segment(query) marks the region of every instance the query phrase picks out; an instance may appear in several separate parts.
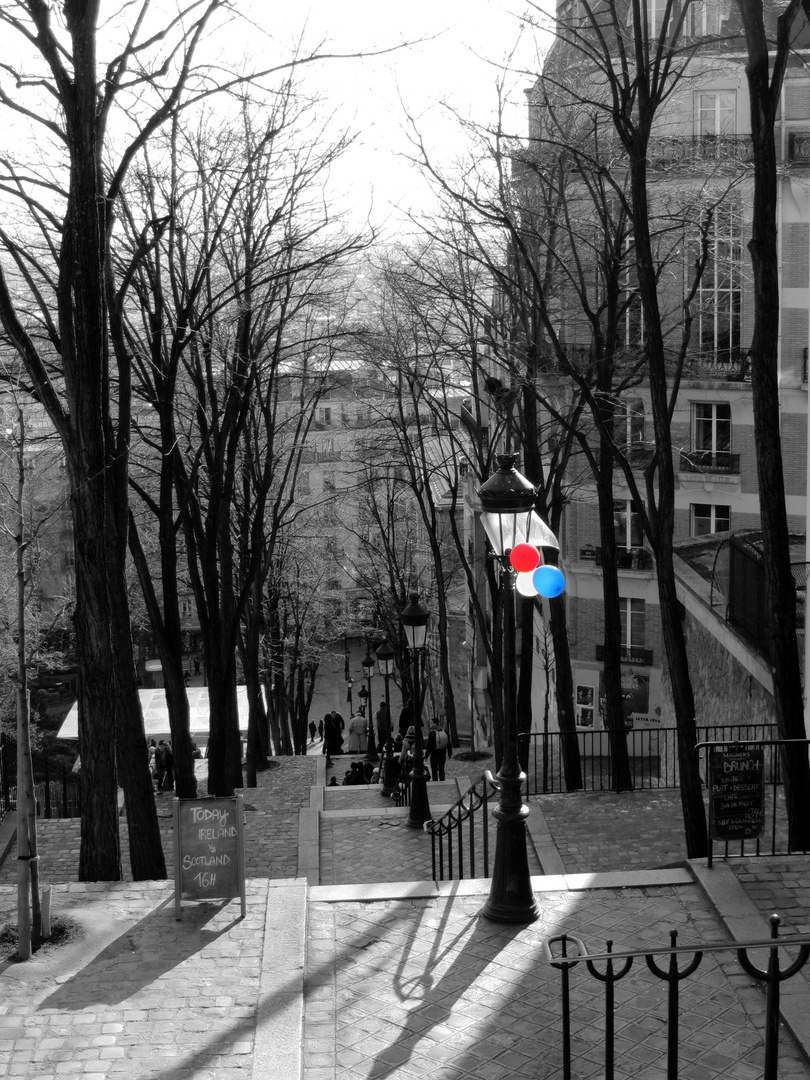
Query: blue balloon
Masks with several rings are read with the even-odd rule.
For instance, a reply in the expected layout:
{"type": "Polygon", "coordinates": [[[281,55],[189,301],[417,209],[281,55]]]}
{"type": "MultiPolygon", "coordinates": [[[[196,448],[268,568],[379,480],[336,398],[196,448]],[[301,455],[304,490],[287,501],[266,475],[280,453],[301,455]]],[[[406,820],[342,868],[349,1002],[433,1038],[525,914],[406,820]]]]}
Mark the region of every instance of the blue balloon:
{"type": "Polygon", "coordinates": [[[557,567],[549,565],[542,565],[534,571],[532,581],[538,593],[542,596],[549,598],[557,597],[562,593],[565,587],[565,577],[557,567]]]}

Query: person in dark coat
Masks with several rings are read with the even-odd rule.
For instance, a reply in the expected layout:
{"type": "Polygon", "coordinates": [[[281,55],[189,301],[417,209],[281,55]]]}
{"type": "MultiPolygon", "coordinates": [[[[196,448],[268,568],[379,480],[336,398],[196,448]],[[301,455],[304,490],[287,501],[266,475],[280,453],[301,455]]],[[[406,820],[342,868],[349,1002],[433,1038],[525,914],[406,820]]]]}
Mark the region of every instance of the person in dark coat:
{"type": "Polygon", "coordinates": [[[308,726],[310,734],[310,742],[314,743],[317,730],[317,727],[314,721],[310,721],[308,726]]]}
{"type": "Polygon", "coordinates": [[[413,706],[408,698],[400,714],[398,724],[399,734],[405,739],[409,728],[414,725],[414,713],[413,706]]]}
{"type": "Polygon", "coordinates": [[[448,754],[452,757],[452,750],[449,738],[438,719],[434,717],[430,722],[430,730],[428,736],[426,750],[429,758],[432,781],[445,780],[445,765],[448,754]]]}
{"type": "Polygon", "coordinates": [[[343,752],[343,738],[340,725],[342,718],[338,721],[338,715],[333,709],[331,713],[327,713],[324,718],[324,738],[323,753],[329,756],[341,755],[343,752]]]}

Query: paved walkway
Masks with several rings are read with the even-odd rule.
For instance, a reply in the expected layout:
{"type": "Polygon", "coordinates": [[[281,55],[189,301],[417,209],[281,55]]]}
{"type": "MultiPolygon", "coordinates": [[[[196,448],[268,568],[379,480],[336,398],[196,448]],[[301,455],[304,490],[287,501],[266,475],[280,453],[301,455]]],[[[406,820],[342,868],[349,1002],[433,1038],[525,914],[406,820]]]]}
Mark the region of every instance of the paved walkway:
{"type": "MultiPolygon", "coordinates": [[[[324,789],[325,760],[313,757],[283,762],[260,777],[259,787],[246,792],[247,918],[240,920],[238,903],[184,903],[180,923],[174,919],[171,882],[76,883],[77,822],[40,822],[43,881],[55,883],[54,913],[72,915],[84,937],[55,949],[44,948],[28,963],[0,964],[0,1077],[183,1080],[242,1077],[246,1080],[507,1080],[555,1080],[560,1074],[558,973],[543,962],[542,941],[563,931],[578,933],[593,951],[613,938],[616,948],[667,944],[670,929],[677,929],[679,944],[764,937],[772,909],[784,913],[785,931],[810,931],[810,861],[802,857],[674,867],[683,860],[677,797],[667,792],[557,796],[532,800],[533,882],[542,912],[538,923],[520,928],[499,927],[479,917],[488,889],[487,881],[432,882],[428,835],[403,826],[407,813],[369,788],[324,789]]],[[[760,988],[742,973],[732,952],[705,957],[695,978],[682,984],[684,1041],[680,1076],[689,1080],[756,1080],[761,1074],[764,1001],[760,988]]],[[[620,1075],[664,1080],[664,986],[637,965],[617,989],[620,1075]]],[[[573,972],[575,1077],[602,1077],[602,988],[577,969],[573,972]]],[[[810,1047],[809,982],[802,976],[783,986],[783,1016],[799,1042],[783,1033],[780,1078],[810,1077],[802,1045],[810,1047]]],[[[0,925],[15,918],[14,858],[0,867],[0,925]]],[[[433,809],[446,804],[466,780],[428,786],[433,809]]],[[[469,762],[455,776],[476,778],[469,762]]]]}

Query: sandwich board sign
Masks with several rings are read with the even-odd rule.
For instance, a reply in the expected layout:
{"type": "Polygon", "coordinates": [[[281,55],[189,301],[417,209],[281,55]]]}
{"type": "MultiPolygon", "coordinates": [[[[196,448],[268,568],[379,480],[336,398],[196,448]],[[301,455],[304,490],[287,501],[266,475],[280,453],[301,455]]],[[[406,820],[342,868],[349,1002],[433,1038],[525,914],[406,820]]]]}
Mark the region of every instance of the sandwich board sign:
{"type": "Polygon", "coordinates": [[[710,815],[710,835],[713,840],[730,841],[751,839],[761,836],[764,824],[764,754],[762,748],[748,748],[741,745],[732,745],[723,750],[711,749],[709,761],[710,785],[709,805],[710,815]]]}
{"type": "Polygon", "coordinates": [[[181,900],[205,901],[240,896],[242,918],[246,912],[243,796],[238,795],[231,797],[211,797],[196,799],[174,799],[175,877],[175,918],[181,919],[181,900]]]}

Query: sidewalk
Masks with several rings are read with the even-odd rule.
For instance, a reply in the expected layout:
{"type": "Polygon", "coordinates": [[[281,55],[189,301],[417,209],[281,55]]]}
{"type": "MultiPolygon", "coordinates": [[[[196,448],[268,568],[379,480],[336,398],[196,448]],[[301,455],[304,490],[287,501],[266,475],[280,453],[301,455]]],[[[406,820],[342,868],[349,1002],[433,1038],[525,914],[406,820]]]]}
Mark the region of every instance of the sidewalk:
{"type": "MultiPolygon", "coordinates": [[[[616,948],[666,944],[673,927],[681,944],[767,936],[766,918],[776,903],[785,916],[783,931],[810,930],[810,862],[803,858],[675,867],[678,807],[675,793],[546,797],[532,801],[531,830],[543,872],[532,878],[543,915],[533,926],[513,928],[491,924],[478,917],[490,885],[484,881],[434,883],[430,878],[430,841],[424,832],[402,827],[407,814],[371,788],[324,789],[325,759],[313,757],[282,762],[245,795],[248,869],[247,918],[240,920],[238,903],[183,904],[182,921],[174,920],[172,882],[77,883],[68,858],[78,839],[77,824],[40,822],[43,880],[55,883],[54,914],[71,914],[85,931],[82,940],[38,953],[31,962],[0,965],[0,1077],[174,1080],[383,1080],[509,1080],[559,1077],[559,974],[541,962],[542,940],[563,930],[580,934],[592,950],[612,937],[616,948]],[[601,873],[604,859],[616,872],[601,873]]],[[[698,977],[684,984],[682,1075],[687,1080],[756,1080],[761,1075],[763,996],[728,953],[719,961],[705,957],[698,977]]],[[[622,987],[619,1045],[627,1051],[619,1075],[663,1079],[664,987],[645,970],[635,968],[622,987]],[[650,1017],[649,1001],[661,1002],[650,1017]]],[[[599,987],[574,978],[577,1077],[602,1076],[599,987]]],[[[784,1017],[808,1047],[808,979],[796,978],[783,987],[784,1017]]],[[[780,1078],[810,1077],[804,1054],[783,1033],[780,1078]]],[[[14,859],[0,868],[0,924],[15,919],[14,859]]],[[[434,810],[450,801],[459,779],[428,787],[434,810]]]]}

